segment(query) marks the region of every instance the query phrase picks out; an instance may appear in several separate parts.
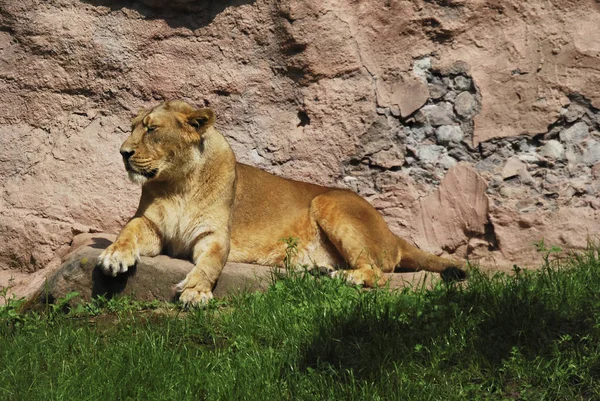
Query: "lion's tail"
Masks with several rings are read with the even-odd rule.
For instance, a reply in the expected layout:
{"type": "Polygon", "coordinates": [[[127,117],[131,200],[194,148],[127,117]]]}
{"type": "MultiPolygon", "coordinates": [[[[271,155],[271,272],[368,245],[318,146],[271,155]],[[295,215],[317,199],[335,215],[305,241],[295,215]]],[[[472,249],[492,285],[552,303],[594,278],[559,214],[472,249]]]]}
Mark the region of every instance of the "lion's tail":
{"type": "Polygon", "coordinates": [[[426,252],[410,244],[405,240],[398,238],[401,255],[400,268],[416,271],[423,270],[433,272],[440,273],[444,280],[462,280],[466,278],[466,273],[461,263],[426,252]]]}

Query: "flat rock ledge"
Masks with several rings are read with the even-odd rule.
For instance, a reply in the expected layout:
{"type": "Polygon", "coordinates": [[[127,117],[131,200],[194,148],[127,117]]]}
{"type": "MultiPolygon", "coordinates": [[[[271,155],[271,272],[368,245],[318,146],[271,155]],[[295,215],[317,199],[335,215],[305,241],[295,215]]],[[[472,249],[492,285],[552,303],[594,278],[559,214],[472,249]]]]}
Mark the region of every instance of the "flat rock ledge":
{"type": "MultiPolygon", "coordinates": [[[[107,234],[79,234],[73,240],[70,252],[64,257],[62,266],[54,272],[30,299],[28,303],[29,308],[41,304],[52,303],[72,292],[79,292],[78,301],[89,301],[98,296],[112,297],[118,295],[126,295],[136,300],[143,301],[161,300],[166,301],[176,301],[178,297],[175,287],[193,267],[192,262],[163,255],[152,257],[144,257],[128,272],[114,277],[106,276],[97,265],[97,258],[104,249],[111,244],[116,236],[107,234]]],[[[213,290],[214,296],[218,298],[243,292],[265,291],[274,280],[285,275],[285,270],[276,267],[250,264],[228,262],[225,267],[213,290]]],[[[411,285],[418,286],[424,285],[429,287],[438,279],[438,275],[425,272],[395,273],[391,277],[389,289],[397,289],[411,285]]]]}

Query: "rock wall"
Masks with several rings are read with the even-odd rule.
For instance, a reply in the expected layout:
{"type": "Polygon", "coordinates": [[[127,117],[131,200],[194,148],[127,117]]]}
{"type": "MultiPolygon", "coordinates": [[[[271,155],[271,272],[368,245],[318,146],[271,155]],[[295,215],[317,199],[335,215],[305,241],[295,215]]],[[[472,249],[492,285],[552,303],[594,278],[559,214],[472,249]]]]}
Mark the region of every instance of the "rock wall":
{"type": "Polygon", "coordinates": [[[168,2],[153,0],[0,0],[0,160],[0,286],[11,276],[22,286],[56,266],[75,233],[102,231],[117,232],[134,210],[140,190],[126,180],[117,149],[129,130],[129,119],[139,109],[173,97],[212,107],[218,112],[218,127],[229,139],[240,160],[290,178],[352,188],[370,200],[386,217],[394,231],[430,251],[483,260],[484,265],[536,264],[533,242],[545,238],[547,242],[569,248],[584,247],[588,236],[600,232],[600,29],[600,3],[594,0],[505,0],[383,0],[379,1],[241,0],[218,1],[175,0],[168,2]]]}

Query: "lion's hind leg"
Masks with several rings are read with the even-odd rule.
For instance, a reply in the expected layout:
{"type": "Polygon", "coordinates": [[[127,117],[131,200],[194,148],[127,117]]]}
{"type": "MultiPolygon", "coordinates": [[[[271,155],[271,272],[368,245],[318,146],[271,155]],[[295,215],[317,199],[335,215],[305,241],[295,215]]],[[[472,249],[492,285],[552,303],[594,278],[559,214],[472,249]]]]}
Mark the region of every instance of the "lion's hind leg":
{"type": "Polygon", "coordinates": [[[344,190],[331,190],[314,198],[311,203],[310,215],[347,264],[350,270],[336,272],[337,277],[343,275],[348,281],[370,287],[381,286],[387,282],[387,278],[384,273],[390,273],[399,262],[399,254],[396,238],[389,230],[383,218],[367,201],[350,191],[344,190]]]}

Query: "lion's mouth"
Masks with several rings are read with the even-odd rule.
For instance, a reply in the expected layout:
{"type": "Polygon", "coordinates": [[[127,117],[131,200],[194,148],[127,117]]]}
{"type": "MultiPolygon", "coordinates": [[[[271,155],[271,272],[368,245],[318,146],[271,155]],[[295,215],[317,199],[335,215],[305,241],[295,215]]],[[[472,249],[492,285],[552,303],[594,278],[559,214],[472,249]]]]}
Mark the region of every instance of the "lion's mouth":
{"type": "Polygon", "coordinates": [[[157,174],[158,173],[158,169],[142,169],[136,168],[129,163],[127,162],[125,165],[126,170],[128,173],[132,173],[140,175],[148,179],[154,178],[157,174]]]}

